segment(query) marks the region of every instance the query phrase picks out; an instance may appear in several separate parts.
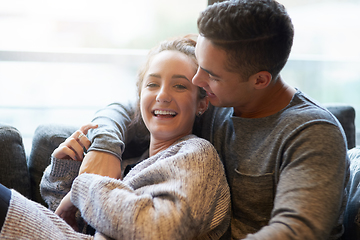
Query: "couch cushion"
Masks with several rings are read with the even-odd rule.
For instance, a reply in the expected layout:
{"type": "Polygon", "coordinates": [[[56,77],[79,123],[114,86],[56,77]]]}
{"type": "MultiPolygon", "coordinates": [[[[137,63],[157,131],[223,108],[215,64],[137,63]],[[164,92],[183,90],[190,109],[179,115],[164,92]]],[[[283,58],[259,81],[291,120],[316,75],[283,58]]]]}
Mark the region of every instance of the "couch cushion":
{"type": "Polygon", "coordinates": [[[9,188],[13,188],[25,196],[29,198],[31,197],[29,172],[28,171],[26,157],[21,134],[17,129],[11,126],[4,124],[0,124],[0,182],[5,186],[9,188]]]}

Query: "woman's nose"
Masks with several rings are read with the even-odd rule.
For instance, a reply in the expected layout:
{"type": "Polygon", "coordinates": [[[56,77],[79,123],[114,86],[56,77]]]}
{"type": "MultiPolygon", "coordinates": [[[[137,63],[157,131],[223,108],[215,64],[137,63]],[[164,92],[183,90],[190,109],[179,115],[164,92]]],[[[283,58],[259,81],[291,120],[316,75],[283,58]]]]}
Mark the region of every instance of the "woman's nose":
{"type": "Polygon", "coordinates": [[[156,97],[156,101],[159,102],[166,102],[170,103],[172,99],[170,93],[169,93],[167,88],[163,87],[161,87],[156,97]]]}

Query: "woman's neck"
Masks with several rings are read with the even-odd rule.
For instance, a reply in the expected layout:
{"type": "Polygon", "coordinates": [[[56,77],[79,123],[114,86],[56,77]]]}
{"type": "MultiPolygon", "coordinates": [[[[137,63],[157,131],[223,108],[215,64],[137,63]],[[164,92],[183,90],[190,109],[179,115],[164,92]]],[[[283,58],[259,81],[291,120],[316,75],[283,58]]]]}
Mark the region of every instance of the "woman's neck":
{"type": "Polygon", "coordinates": [[[162,151],[165,150],[175,143],[177,141],[183,137],[187,135],[188,134],[180,136],[170,139],[160,139],[154,138],[151,134],[149,149],[149,157],[153,156],[162,151]]]}

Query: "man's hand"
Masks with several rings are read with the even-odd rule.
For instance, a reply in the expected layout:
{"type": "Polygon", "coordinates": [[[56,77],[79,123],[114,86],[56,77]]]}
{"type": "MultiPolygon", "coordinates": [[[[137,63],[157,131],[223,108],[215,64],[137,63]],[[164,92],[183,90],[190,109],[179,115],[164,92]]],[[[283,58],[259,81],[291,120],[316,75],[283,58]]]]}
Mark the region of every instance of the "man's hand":
{"type": "Polygon", "coordinates": [[[86,172],[86,173],[90,173],[97,174],[103,176],[107,176],[112,178],[119,179],[121,178],[121,163],[119,159],[114,155],[109,153],[98,151],[89,151],[84,158],[79,171],[79,175],[86,172]]]}

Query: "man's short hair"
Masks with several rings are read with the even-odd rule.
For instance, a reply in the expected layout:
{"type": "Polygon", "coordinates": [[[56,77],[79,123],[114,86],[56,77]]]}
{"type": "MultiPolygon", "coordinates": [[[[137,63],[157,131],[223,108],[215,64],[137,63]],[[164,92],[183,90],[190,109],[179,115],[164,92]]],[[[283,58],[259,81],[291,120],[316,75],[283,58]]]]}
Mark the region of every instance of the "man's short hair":
{"type": "Polygon", "coordinates": [[[226,51],[228,58],[226,66],[229,71],[240,73],[242,77],[245,81],[252,75],[262,71],[267,71],[271,74],[273,79],[277,78],[280,72],[285,65],[289,56],[293,42],[294,30],[291,20],[284,6],[273,0],[232,0],[223,2],[216,3],[207,7],[200,15],[198,19],[199,34],[211,41],[213,45],[226,51]]]}

